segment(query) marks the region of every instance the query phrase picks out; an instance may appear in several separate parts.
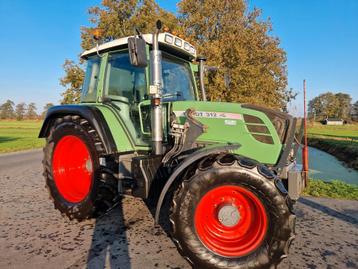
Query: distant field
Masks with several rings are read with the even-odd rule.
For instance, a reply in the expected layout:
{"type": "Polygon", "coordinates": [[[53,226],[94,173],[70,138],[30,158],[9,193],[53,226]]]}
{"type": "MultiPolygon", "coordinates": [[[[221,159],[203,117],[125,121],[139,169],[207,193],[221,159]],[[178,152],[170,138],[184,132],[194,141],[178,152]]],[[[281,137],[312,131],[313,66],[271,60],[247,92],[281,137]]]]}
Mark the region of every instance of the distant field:
{"type": "Polygon", "coordinates": [[[0,120],[0,153],[17,151],[36,148],[41,148],[44,143],[43,139],[39,139],[37,138],[42,122],[43,121],[37,120],[26,120],[22,121],[10,120],[0,120]]]}
{"type": "Polygon", "coordinates": [[[322,136],[327,138],[338,139],[342,139],[355,140],[355,142],[358,142],[358,124],[349,124],[341,126],[331,126],[323,125],[319,123],[314,123],[313,125],[309,124],[308,127],[308,134],[313,137],[322,136]]]}

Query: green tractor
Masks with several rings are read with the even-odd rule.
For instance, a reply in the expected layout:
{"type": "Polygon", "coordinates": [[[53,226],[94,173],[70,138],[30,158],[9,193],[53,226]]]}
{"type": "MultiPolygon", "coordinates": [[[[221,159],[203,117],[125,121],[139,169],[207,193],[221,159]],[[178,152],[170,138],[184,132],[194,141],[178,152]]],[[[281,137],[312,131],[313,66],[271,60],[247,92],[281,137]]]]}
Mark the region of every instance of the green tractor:
{"type": "Polygon", "coordinates": [[[155,221],[166,217],[172,226],[171,235],[181,254],[196,268],[264,268],[277,265],[287,256],[289,247],[294,237],[295,216],[292,207],[304,187],[304,177],[296,164],[295,158],[300,138],[297,134],[296,119],[284,113],[254,105],[206,101],[204,85],[205,59],[196,55],[196,50],[190,43],[168,32],[161,32],[159,22],[155,34],[140,34],[107,42],[83,53],[81,57],[88,62],[79,105],[56,106],[49,109],[38,137],[46,138],[43,163],[45,180],[56,209],[71,219],[82,220],[102,215],[115,206],[123,194],[148,199],[153,193],[157,193],[155,221]],[[171,202],[170,213],[159,215],[166,201],[171,202]]]}

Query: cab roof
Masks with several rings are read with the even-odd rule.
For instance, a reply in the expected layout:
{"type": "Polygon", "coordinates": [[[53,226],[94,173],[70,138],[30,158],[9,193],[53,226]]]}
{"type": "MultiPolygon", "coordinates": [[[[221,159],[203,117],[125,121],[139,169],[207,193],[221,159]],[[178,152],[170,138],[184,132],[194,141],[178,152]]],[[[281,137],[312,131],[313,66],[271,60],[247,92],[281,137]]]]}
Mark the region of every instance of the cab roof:
{"type": "MultiPolygon", "coordinates": [[[[161,49],[167,50],[174,53],[188,58],[192,60],[196,58],[196,51],[193,45],[179,37],[173,35],[169,33],[160,33],[158,37],[159,45],[161,49]]],[[[124,37],[102,44],[98,46],[98,51],[101,52],[109,51],[118,48],[125,47],[128,43],[128,37],[124,37]]],[[[81,58],[86,58],[97,53],[97,47],[85,51],[81,54],[81,58]]],[[[153,34],[143,34],[142,36],[146,43],[150,45],[153,43],[153,34]]]]}

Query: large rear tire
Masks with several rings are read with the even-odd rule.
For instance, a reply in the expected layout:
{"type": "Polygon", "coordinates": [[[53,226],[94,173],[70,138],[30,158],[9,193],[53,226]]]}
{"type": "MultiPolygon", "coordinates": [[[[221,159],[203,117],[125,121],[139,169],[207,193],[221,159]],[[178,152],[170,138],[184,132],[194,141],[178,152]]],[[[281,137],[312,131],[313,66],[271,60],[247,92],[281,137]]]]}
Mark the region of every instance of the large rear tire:
{"type": "Polygon", "coordinates": [[[172,224],[172,236],[181,254],[191,263],[194,268],[233,268],[237,269],[250,268],[267,268],[279,264],[281,260],[287,256],[290,244],[294,238],[294,229],[295,217],[292,211],[292,205],[285,189],[280,180],[273,175],[269,169],[250,160],[242,158],[236,155],[227,154],[223,155],[210,156],[200,162],[198,168],[188,172],[189,176],[184,179],[174,195],[170,220],[172,224]]]}
{"type": "Polygon", "coordinates": [[[117,181],[114,177],[112,171],[107,168],[100,165],[99,157],[104,157],[105,152],[103,145],[95,129],[90,125],[88,121],[76,115],[68,115],[54,120],[50,133],[46,140],[43,163],[44,169],[44,176],[46,180],[46,186],[54,203],[55,208],[59,210],[71,219],[81,220],[102,215],[114,206],[118,201],[117,181]]]}

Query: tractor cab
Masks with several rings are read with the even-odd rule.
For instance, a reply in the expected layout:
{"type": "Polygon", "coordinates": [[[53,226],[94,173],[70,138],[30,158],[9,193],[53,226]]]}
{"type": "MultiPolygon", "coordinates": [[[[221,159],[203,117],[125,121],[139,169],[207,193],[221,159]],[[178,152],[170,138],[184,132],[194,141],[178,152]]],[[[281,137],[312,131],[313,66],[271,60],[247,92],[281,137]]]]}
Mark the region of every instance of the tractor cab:
{"type": "MultiPolygon", "coordinates": [[[[128,45],[128,41],[132,37],[127,37],[114,40],[82,53],[81,57],[87,61],[87,68],[81,95],[81,103],[110,103],[125,123],[130,135],[137,145],[149,145],[150,141],[151,120],[150,119],[150,88],[152,72],[150,61],[150,52],[153,47],[153,34],[145,34],[137,38],[145,41],[144,52],[146,63],[141,66],[134,66],[131,62],[128,45]]],[[[196,50],[192,45],[180,38],[169,33],[159,33],[158,38],[159,48],[161,52],[161,99],[163,104],[176,101],[193,101],[198,99],[198,95],[194,72],[197,72],[197,66],[192,63],[196,56],[196,50]]]]}

